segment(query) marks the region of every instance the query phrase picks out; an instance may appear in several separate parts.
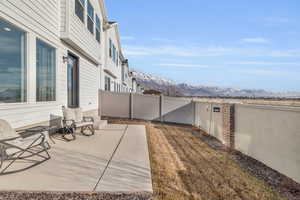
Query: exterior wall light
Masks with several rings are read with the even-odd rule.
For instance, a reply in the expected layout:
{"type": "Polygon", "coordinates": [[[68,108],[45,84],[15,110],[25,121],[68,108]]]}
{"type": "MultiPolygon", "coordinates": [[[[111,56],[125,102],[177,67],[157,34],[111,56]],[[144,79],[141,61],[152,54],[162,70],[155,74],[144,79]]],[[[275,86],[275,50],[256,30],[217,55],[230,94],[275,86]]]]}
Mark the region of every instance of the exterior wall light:
{"type": "Polygon", "coordinates": [[[67,63],[68,61],[68,56],[63,56],[63,63],[67,63]]]}

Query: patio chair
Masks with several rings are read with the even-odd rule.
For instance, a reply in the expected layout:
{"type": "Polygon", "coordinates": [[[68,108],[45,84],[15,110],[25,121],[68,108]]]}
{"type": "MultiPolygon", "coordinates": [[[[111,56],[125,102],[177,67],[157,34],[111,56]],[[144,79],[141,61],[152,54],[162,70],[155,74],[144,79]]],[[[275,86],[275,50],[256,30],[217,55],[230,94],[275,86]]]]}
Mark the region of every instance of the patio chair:
{"type": "Polygon", "coordinates": [[[63,113],[63,138],[64,136],[64,139],[67,134],[71,134],[74,141],[76,138],[76,134],[75,136],[76,129],[80,128],[83,135],[88,136],[94,135],[95,131],[94,126],[94,121],[93,117],[87,117],[83,116],[83,113],[81,108],[65,108],[64,106],[62,107],[63,113]],[[90,131],[90,134],[86,134],[85,131],[88,130],[90,131]]]}
{"type": "MultiPolygon", "coordinates": [[[[47,142],[43,133],[38,133],[27,135],[19,135],[10,125],[7,121],[0,119],[0,175],[3,175],[23,171],[37,165],[42,163],[47,160],[51,158],[48,152],[50,146],[48,142],[47,142]],[[34,160],[33,164],[24,168],[20,169],[12,169],[11,171],[12,166],[16,161],[21,160],[26,161],[35,156],[43,159],[40,161],[34,160]],[[46,155],[42,155],[43,152],[46,155]]],[[[33,160],[30,160],[31,163],[33,160]]]]}

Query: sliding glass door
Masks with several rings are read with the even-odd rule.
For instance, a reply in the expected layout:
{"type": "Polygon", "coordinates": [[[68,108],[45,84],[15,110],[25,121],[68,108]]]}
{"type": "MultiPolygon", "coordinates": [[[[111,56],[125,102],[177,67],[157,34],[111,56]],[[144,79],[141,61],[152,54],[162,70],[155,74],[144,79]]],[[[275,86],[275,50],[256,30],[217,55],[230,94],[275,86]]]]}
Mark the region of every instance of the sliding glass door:
{"type": "Polygon", "coordinates": [[[68,107],[71,108],[75,108],[79,107],[79,65],[78,58],[75,56],[71,54],[68,54],[68,68],[67,72],[68,90],[68,107]]]}

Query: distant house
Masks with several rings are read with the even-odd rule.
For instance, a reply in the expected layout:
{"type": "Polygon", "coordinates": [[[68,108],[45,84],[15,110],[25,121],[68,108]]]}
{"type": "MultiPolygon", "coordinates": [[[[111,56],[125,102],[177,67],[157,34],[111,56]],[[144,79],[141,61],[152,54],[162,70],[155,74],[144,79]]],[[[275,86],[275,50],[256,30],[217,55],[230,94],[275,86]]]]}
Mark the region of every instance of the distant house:
{"type": "Polygon", "coordinates": [[[47,121],[53,116],[61,115],[61,106],[80,107],[85,111],[98,110],[98,89],[120,92],[123,84],[122,77],[122,51],[117,23],[108,21],[103,0],[56,0],[48,1],[0,1],[0,118],[6,119],[16,127],[47,121]]]}
{"type": "Polygon", "coordinates": [[[138,88],[138,84],[136,79],[134,76],[132,79],[132,86],[133,92],[137,92],[138,88]]]}
{"type": "Polygon", "coordinates": [[[142,86],[144,85],[142,85],[138,83],[137,82],[135,93],[143,94],[145,90],[146,89],[142,86]]]}
{"type": "Polygon", "coordinates": [[[162,92],[152,89],[148,89],[150,90],[144,90],[143,94],[148,95],[161,95],[162,93],[162,92]]]}
{"type": "Polygon", "coordinates": [[[104,63],[103,68],[104,73],[102,78],[104,86],[104,90],[108,91],[119,92],[132,92],[132,85],[130,85],[131,79],[129,75],[129,69],[128,60],[124,56],[122,51],[119,31],[117,22],[108,22],[104,29],[105,29],[105,59],[104,63]]]}
{"type": "Polygon", "coordinates": [[[105,27],[106,34],[105,35],[105,53],[103,67],[104,71],[103,76],[105,77],[101,79],[105,81],[104,82],[105,90],[110,91],[119,92],[122,82],[121,77],[122,67],[122,63],[120,58],[121,46],[118,28],[118,24],[115,22],[108,22],[106,26],[105,27]]]}
{"type": "Polygon", "coordinates": [[[128,59],[123,58],[123,54],[122,56],[123,59],[122,64],[122,87],[121,92],[133,92],[132,78],[132,74],[130,73],[128,59]]]}

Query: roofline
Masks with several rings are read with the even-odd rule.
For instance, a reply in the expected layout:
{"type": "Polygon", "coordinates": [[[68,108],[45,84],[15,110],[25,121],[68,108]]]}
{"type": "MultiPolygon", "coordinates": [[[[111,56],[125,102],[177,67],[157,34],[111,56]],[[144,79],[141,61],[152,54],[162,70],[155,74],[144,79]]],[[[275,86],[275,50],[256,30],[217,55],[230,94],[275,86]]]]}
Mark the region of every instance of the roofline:
{"type": "Polygon", "coordinates": [[[99,0],[100,7],[102,11],[102,15],[103,19],[105,22],[108,21],[107,12],[104,2],[104,0],[99,0]]]}
{"type": "Polygon", "coordinates": [[[117,37],[116,37],[118,44],[120,48],[120,51],[119,52],[122,56],[124,59],[123,50],[122,52],[122,47],[120,37],[119,29],[118,22],[114,22],[109,28],[110,29],[111,28],[115,28],[116,34],[117,37]]]}

